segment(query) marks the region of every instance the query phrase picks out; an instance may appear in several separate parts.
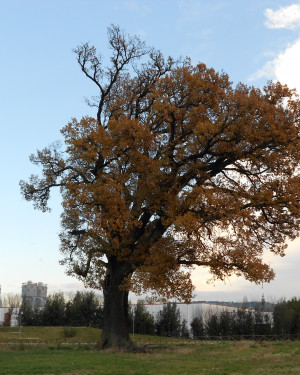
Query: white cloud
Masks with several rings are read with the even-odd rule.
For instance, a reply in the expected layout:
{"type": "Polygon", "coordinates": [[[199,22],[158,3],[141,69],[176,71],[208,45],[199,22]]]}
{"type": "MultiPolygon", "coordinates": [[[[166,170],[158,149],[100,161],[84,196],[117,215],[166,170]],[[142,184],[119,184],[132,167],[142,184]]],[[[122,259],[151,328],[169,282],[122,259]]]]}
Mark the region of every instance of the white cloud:
{"type": "Polygon", "coordinates": [[[265,23],[268,28],[275,29],[281,28],[294,29],[297,27],[300,27],[300,4],[294,4],[287,7],[282,7],[275,11],[271,9],[266,9],[265,14],[267,18],[266,23],[265,23]]]}
{"type": "Polygon", "coordinates": [[[299,67],[300,55],[300,39],[298,39],[293,43],[291,44],[273,60],[269,61],[265,64],[263,68],[256,72],[249,80],[254,80],[260,78],[265,77],[272,80],[281,82],[283,84],[287,84],[291,89],[295,88],[300,95],[300,71],[299,67]]]}
{"type": "Polygon", "coordinates": [[[137,13],[141,15],[146,15],[149,13],[151,13],[152,9],[147,4],[140,2],[136,0],[128,0],[123,3],[123,4],[125,8],[135,13],[137,13]]]}
{"type": "MultiPolygon", "coordinates": [[[[284,51],[280,52],[274,59],[269,61],[260,69],[250,77],[250,81],[264,77],[272,80],[281,82],[282,84],[286,84],[292,89],[296,89],[299,95],[300,93],[300,72],[299,68],[300,54],[300,40],[299,37],[294,42],[289,44],[284,51]]],[[[265,23],[268,28],[275,29],[281,28],[294,29],[298,26],[300,29],[300,3],[284,7],[282,7],[275,11],[271,9],[266,9],[265,14],[266,18],[267,18],[265,23]]]]}

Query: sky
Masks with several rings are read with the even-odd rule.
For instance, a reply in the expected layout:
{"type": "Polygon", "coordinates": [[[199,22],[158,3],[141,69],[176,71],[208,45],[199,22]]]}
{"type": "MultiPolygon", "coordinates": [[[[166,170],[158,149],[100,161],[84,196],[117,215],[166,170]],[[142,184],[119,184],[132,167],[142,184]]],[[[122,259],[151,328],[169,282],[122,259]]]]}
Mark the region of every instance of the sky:
{"type": "MultiPolygon", "coordinates": [[[[94,86],[82,75],[72,50],[82,43],[91,42],[104,57],[110,56],[107,47],[107,27],[114,23],[130,34],[138,35],[149,45],[161,50],[164,55],[176,58],[189,56],[194,64],[202,62],[218,71],[227,72],[234,85],[240,82],[262,88],[269,80],[280,81],[300,91],[300,0],[137,0],[0,0],[0,126],[1,130],[0,145],[1,180],[0,189],[0,283],[3,293],[20,293],[22,283],[31,280],[35,282],[41,281],[48,285],[48,292],[70,292],[83,289],[82,283],[72,277],[65,275],[64,267],[60,265],[59,239],[61,206],[59,192],[53,193],[50,202],[52,213],[44,213],[34,210],[32,204],[22,199],[19,187],[19,181],[39,172],[29,161],[29,155],[61,138],[60,130],[73,117],[80,118],[86,115],[95,116],[94,110],[86,105],[84,98],[96,94],[94,86]]],[[[274,268],[277,277],[270,284],[254,285],[241,278],[232,277],[224,283],[206,284],[210,277],[205,269],[194,270],[192,275],[195,286],[195,300],[225,300],[260,299],[263,294],[268,301],[283,298],[300,297],[300,239],[290,243],[284,258],[276,257],[266,254],[265,258],[274,268]]]]}

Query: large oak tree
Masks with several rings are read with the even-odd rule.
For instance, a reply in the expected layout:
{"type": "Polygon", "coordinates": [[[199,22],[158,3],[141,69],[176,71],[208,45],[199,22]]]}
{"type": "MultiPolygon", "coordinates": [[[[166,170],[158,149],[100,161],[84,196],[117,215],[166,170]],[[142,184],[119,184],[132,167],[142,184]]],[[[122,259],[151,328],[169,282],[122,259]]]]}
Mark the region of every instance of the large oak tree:
{"type": "Polygon", "coordinates": [[[79,121],[74,119],[62,129],[66,147],[51,146],[31,156],[31,161],[42,167],[42,177],[31,176],[29,182],[20,181],[24,198],[33,201],[35,208],[46,211],[50,190],[59,186],[63,201],[61,247],[68,273],[83,279],[86,285],[104,289],[104,328],[101,340],[102,347],[130,345],[128,322],[128,294],[130,290],[137,293],[148,291],[167,298],[173,297],[187,301],[191,298],[193,289],[189,273],[194,266],[208,267],[213,276],[221,280],[235,273],[257,283],[270,281],[274,276],[273,270],[261,260],[265,249],[283,256],[287,239],[294,240],[299,230],[299,141],[300,103],[294,92],[279,83],[270,83],[262,90],[242,84],[233,87],[227,75],[208,68],[203,64],[193,66],[189,59],[178,61],[163,58],[160,52],[146,47],[137,37],[129,37],[113,25],[108,32],[109,44],[112,52],[109,66],[105,67],[95,48],[85,43],[74,51],[83,74],[94,83],[99,94],[88,103],[95,108],[96,118],[84,117],[79,121]]]}

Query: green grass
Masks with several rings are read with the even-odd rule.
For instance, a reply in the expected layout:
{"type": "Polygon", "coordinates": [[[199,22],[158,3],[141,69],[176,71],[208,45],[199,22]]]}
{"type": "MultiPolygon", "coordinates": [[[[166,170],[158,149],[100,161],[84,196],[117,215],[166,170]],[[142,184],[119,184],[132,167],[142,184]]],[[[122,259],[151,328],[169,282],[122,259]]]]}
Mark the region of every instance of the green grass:
{"type": "Polygon", "coordinates": [[[96,351],[94,345],[65,345],[65,343],[79,342],[84,343],[96,343],[101,334],[101,330],[90,328],[75,328],[75,337],[65,338],[64,327],[23,327],[21,345],[18,340],[19,328],[0,328],[0,343],[9,340],[13,345],[0,344],[0,374],[19,375],[46,375],[55,374],[75,375],[112,374],[116,375],[147,374],[172,374],[223,375],[275,375],[300,374],[300,342],[263,342],[259,343],[249,342],[206,342],[135,335],[135,342],[146,347],[147,343],[155,344],[148,352],[132,353],[122,353],[111,351],[96,351]],[[26,339],[35,338],[47,344],[26,345],[26,339]]]}
{"type": "Polygon", "coordinates": [[[300,342],[287,342],[259,344],[244,342],[234,343],[198,343],[177,345],[163,349],[158,349],[144,353],[121,353],[110,351],[85,350],[76,348],[63,346],[59,349],[54,347],[41,349],[23,346],[20,350],[8,348],[0,350],[0,374],[22,375],[63,374],[67,375],[120,374],[160,374],[166,375],[170,374],[225,375],[273,375],[300,374],[300,342]]]}
{"type": "MultiPolygon", "coordinates": [[[[69,327],[21,327],[21,337],[24,341],[32,339],[37,339],[43,341],[47,340],[50,341],[63,341],[66,339],[71,342],[77,341],[96,342],[99,338],[101,334],[101,330],[93,328],[87,327],[76,327],[75,330],[76,331],[74,336],[70,338],[66,338],[65,328],[72,329],[69,327]]],[[[19,341],[19,327],[0,327],[0,343],[4,341],[19,341]]]]}
{"type": "MultiPolygon", "coordinates": [[[[66,329],[71,331],[72,327],[28,327],[22,327],[21,332],[21,341],[24,342],[38,340],[42,342],[55,343],[63,342],[72,343],[80,342],[91,343],[97,343],[101,335],[102,331],[101,329],[86,327],[75,327],[75,335],[67,338],[66,329]]],[[[148,336],[136,334],[135,333],[134,338],[132,334],[131,337],[137,344],[142,346],[147,344],[164,345],[176,343],[182,343],[182,339],[153,336],[148,336]]],[[[19,327],[0,327],[0,344],[4,342],[12,342],[19,343],[19,327]]]]}

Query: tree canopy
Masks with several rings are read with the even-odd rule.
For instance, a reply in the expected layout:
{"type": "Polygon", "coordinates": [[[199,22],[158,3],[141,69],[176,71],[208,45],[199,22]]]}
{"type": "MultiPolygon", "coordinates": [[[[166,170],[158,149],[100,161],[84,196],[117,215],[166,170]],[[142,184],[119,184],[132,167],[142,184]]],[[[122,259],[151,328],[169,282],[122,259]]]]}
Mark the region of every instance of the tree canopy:
{"type": "Polygon", "coordinates": [[[171,58],[165,59],[160,52],[148,47],[137,37],[129,37],[116,26],[112,26],[107,34],[112,53],[109,66],[105,67],[94,46],[83,44],[74,51],[82,71],[97,87],[99,94],[87,103],[96,108],[96,117],[73,118],[62,130],[66,146],[61,148],[57,144],[39,151],[29,159],[42,168],[42,176],[31,176],[29,182],[20,181],[24,198],[33,201],[35,208],[46,211],[51,189],[59,186],[63,201],[61,247],[68,273],[77,276],[90,286],[101,288],[111,294],[112,282],[119,290],[139,293],[150,290],[160,296],[190,300],[193,288],[189,273],[194,266],[208,267],[213,276],[220,279],[236,274],[254,282],[271,281],[275,272],[261,259],[265,249],[283,257],[287,239],[294,240],[299,232],[299,154],[300,102],[294,91],[279,83],[270,82],[262,89],[247,86],[241,83],[234,87],[225,73],[219,73],[203,64],[193,65],[189,59],[175,61],[171,58]],[[117,268],[118,276],[112,276],[117,268]]]}

